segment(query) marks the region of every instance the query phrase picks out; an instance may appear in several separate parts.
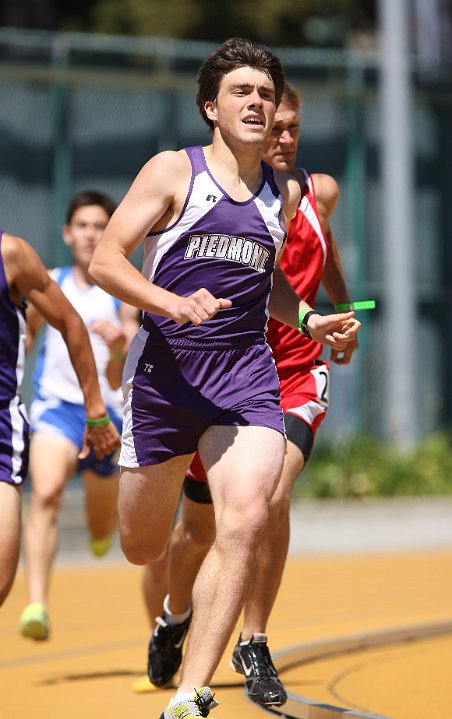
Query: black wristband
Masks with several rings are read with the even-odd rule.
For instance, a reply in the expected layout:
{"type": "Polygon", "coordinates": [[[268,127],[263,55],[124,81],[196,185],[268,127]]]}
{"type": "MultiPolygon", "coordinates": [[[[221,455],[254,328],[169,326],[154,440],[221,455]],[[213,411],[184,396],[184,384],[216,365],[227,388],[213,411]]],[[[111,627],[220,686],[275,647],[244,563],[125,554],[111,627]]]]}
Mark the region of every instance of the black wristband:
{"type": "Polygon", "coordinates": [[[310,339],[312,339],[307,323],[309,318],[313,315],[316,314],[320,315],[321,313],[315,310],[310,310],[305,313],[301,322],[300,325],[301,332],[307,337],[310,339]]]}

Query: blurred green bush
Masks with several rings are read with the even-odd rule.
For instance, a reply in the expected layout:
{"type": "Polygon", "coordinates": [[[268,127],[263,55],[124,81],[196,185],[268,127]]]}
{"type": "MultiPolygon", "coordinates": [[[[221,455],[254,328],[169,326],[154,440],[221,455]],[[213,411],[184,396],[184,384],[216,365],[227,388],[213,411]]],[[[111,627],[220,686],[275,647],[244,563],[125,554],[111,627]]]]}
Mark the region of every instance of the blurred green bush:
{"type": "Polygon", "coordinates": [[[412,451],[406,452],[394,445],[381,443],[369,437],[361,437],[347,443],[335,444],[318,442],[306,467],[298,479],[294,489],[294,498],[351,498],[434,495],[452,495],[452,437],[448,434],[442,433],[433,435],[418,443],[412,451]]]}

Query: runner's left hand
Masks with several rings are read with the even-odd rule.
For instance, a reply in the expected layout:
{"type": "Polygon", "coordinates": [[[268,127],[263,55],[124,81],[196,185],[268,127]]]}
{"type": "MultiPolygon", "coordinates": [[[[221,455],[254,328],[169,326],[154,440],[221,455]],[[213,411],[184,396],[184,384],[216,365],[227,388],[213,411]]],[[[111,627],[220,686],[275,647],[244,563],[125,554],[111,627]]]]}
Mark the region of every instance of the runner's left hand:
{"type": "Polygon", "coordinates": [[[344,349],[340,351],[332,348],[330,358],[333,363],[344,365],[349,364],[352,358],[353,353],[358,349],[359,345],[357,338],[349,342],[344,349]]]}
{"type": "Polygon", "coordinates": [[[354,341],[361,324],[354,316],[354,311],[327,315],[314,314],[309,317],[307,326],[313,340],[332,347],[335,350],[339,352],[344,350],[348,344],[354,341]]]}

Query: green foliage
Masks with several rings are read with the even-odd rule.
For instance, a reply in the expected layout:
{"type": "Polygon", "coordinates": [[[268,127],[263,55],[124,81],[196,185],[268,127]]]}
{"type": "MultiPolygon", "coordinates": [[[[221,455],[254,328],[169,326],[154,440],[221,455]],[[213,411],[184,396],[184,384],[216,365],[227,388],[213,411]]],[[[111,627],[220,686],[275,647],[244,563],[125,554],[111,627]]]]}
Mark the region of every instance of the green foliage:
{"type": "Polygon", "coordinates": [[[309,463],[296,484],[294,492],[295,497],[324,498],[338,498],[437,495],[452,495],[452,462],[451,437],[446,434],[436,434],[421,442],[410,452],[403,452],[395,446],[381,443],[371,438],[362,437],[340,447],[325,443],[316,445],[309,463]]]}
{"type": "Polygon", "coordinates": [[[93,6],[90,17],[90,31],[111,34],[123,34],[136,36],[173,37],[178,38],[189,37],[193,27],[199,22],[200,4],[194,0],[98,0],[93,6]]]}
{"type": "Polygon", "coordinates": [[[156,36],[220,42],[229,37],[240,36],[271,45],[296,47],[308,45],[339,47],[345,46],[348,33],[354,29],[372,27],[375,22],[375,0],[325,0],[321,3],[316,0],[277,0],[261,0],[258,4],[250,0],[229,0],[225,2],[213,2],[209,0],[97,0],[92,5],[85,28],[94,32],[143,36],[156,36]]]}

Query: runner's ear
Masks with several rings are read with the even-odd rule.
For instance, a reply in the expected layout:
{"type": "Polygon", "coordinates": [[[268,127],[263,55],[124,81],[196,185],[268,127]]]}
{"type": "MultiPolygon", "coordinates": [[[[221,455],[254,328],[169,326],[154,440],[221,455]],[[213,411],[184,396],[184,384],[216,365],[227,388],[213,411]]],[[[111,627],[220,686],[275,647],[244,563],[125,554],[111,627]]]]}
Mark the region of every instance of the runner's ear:
{"type": "Polygon", "coordinates": [[[217,119],[217,106],[215,98],[214,100],[209,100],[205,102],[204,106],[204,110],[207,118],[211,121],[216,121],[217,119]]]}

